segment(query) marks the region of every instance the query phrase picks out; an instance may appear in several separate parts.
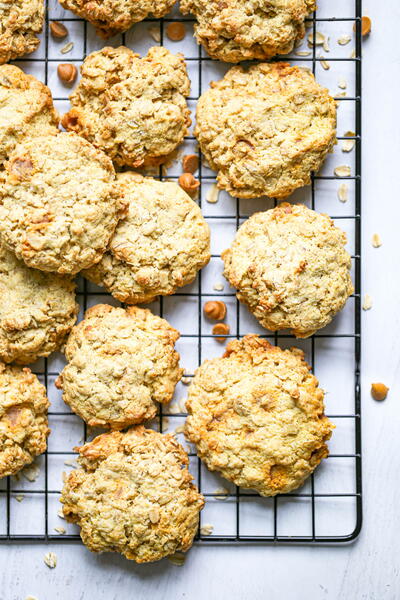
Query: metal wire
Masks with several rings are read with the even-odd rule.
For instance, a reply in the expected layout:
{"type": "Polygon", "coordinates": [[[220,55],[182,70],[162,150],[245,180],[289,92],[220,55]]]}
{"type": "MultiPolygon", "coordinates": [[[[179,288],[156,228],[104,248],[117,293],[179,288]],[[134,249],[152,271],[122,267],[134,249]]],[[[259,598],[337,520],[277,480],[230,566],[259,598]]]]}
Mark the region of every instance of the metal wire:
{"type": "MultiPolygon", "coordinates": [[[[352,257],[354,264],[354,330],[349,333],[318,333],[311,337],[311,365],[314,369],[317,351],[316,344],[317,339],[352,339],[354,343],[355,362],[354,379],[354,411],[350,414],[339,414],[327,415],[334,419],[350,420],[354,422],[354,452],[348,453],[331,454],[328,459],[351,459],[355,461],[354,493],[317,493],[315,489],[314,476],[310,477],[310,492],[284,494],[268,500],[273,511],[273,526],[270,535],[248,535],[243,533],[241,523],[241,508],[243,502],[261,500],[258,494],[245,492],[238,488],[229,493],[215,492],[211,493],[203,490],[201,461],[197,459],[197,484],[208,501],[225,498],[235,504],[235,519],[234,533],[225,533],[214,535],[197,534],[197,541],[203,543],[316,543],[348,542],[354,540],[361,530],[362,517],[361,435],[360,377],[361,323],[361,300],[360,295],[361,275],[361,94],[361,49],[362,41],[361,30],[362,0],[354,0],[355,17],[343,18],[318,18],[317,11],[310,18],[314,40],[311,57],[296,57],[296,61],[308,62],[314,73],[319,59],[315,43],[317,22],[354,22],[356,32],[355,56],[350,58],[329,58],[329,62],[346,61],[354,65],[355,73],[355,96],[339,97],[340,102],[354,102],[356,135],[351,138],[342,137],[337,139],[355,139],[355,173],[352,177],[321,176],[313,175],[311,186],[311,207],[315,208],[318,191],[315,182],[322,180],[354,181],[355,191],[355,213],[351,215],[336,215],[333,219],[351,219],[354,223],[355,251],[352,257]],[[352,532],[334,536],[319,534],[316,516],[316,501],[320,499],[337,499],[342,498],[351,499],[355,505],[355,526],[352,532]],[[280,535],[279,530],[281,522],[280,512],[281,504],[286,498],[307,502],[311,512],[311,522],[310,535],[280,535]]],[[[47,451],[44,456],[44,484],[37,489],[20,488],[7,477],[5,488],[0,489],[0,499],[5,496],[7,520],[5,533],[0,535],[0,540],[10,541],[31,540],[61,541],[79,539],[79,535],[71,534],[63,535],[50,532],[49,517],[49,501],[60,495],[60,489],[53,489],[49,484],[49,467],[51,460],[59,456],[74,456],[72,449],[60,451],[47,451]],[[13,512],[10,499],[20,494],[44,497],[44,523],[43,532],[39,534],[15,533],[12,524],[13,512]]],[[[198,306],[197,334],[184,334],[180,337],[196,340],[198,365],[203,361],[203,340],[216,337],[202,331],[202,312],[203,296],[233,298],[234,293],[203,293],[202,274],[198,275],[198,292],[178,292],[175,296],[196,298],[198,306]]],[[[48,80],[50,63],[60,60],[49,57],[49,21],[47,13],[44,42],[45,58],[21,59],[13,62],[31,61],[44,63],[46,84],[48,80]]],[[[187,57],[186,61],[198,63],[198,83],[199,95],[203,92],[202,64],[211,60],[199,46],[197,56],[187,57]]],[[[246,216],[240,214],[240,202],[236,199],[236,214],[220,216],[208,216],[206,220],[223,219],[234,221],[237,229],[246,216]]],[[[193,19],[166,18],[162,19],[147,19],[147,21],[159,24],[160,44],[163,45],[164,23],[180,21],[191,23],[193,19]]],[[[85,311],[90,295],[86,279],[78,296],[85,311]]],[[[240,307],[236,300],[236,331],[226,337],[236,338],[240,336],[240,307]]],[[[50,379],[59,374],[49,370],[45,359],[42,376],[47,387],[50,379]]],[[[277,333],[263,336],[279,345],[279,341],[294,336],[277,333]]],[[[202,183],[213,180],[212,176],[204,175],[201,155],[199,151],[199,178],[202,183]]],[[[84,39],[82,60],[87,52],[87,23],[83,21],[84,39]]],[[[49,411],[49,417],[72,416],[68,411],[49,411]]],[[[169,419],[184,418],[186,413],[168,414],[169,419]]],[[[158,430],[162,431],[163,411],[160,407],[158,430]]],[[[164,306],[163,299],[160,297],[160,315],[163,316],[164,306]]],[[[82,20],[75,18],[60,18],[65,22],[82,20]]],[[[83,436],[87,438],[87,427],[83,424],[83,436]]],[[[106,293],[96,292],[96,296],[110,296],[106,293]]],[[[78,59],[69,59],[69,62],[82,62],[78,59]]],[[[29,513],[29,498],[25,509],[29,513]]],[[[67,100],[66,96],[54,100],[67,100]]],[[[186,140],[194,140],[193,136],[188,136],[186,140]]],[[[168,175],[169,180],[178,177],[168,175]]],[[[124,34],[121,42],[126,43],[124,34]]]]}

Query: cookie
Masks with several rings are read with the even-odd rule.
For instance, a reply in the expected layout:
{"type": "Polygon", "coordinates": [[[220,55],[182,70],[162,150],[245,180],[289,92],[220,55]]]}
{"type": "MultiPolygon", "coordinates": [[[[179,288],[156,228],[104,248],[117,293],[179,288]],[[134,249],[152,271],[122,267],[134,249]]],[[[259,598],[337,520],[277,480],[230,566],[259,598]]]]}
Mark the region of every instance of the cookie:
{"type": "Polygon", "coordinates": [[[175,183],[158,181],[151,178],[146,178],[132,172],[117,175],[118,182],[122,187],[125,199],[129,203],[127,216],[120,221],[107,251],[98,264],[83,272],[84,276],[98,285],[104,286],[113,296],[122,302],[134,304],[152,301],[156,296],[173,294],[178,288],[190,283],[195,279],[197,272],[210,261],[210,231],[197,204],[175,183]]]}
{"type": "Polygon", "coordinates": [[[171,9],[176,0],[92,0],[89,2],[86,0],[59,0],[63,8],[70,10],[80,17],[89,21],[96,29],[97,34],[104,39],[111,37],[119,33],[127,31],[132,25],[145,19],[150,16],[159,19],[166,15],[171,9]]]}
{"type": "Polygon", "coordinates": [[[204,499],[192,482],[192,477],[187,469],[188,455],[171,434],[164,435],[137,425],[125,433],[117,432],[101,435],[78,449],[81,468],[72,472],[67,479],[62,492],[63,513],[67,520],[80,525],[82,542],[93,552],[113,551],[121,553],[127,558],[141,563],[159,560],[178,551],[187,551],[192,544],[199,523],[199,513],[204,504],[204,499]]]}
{"type": "Polygon", "coordinates": [[[201,148],[211,168],[218,172],[217,181],[220,188],[239,198],[253,198],[265,195],[278,198],[285,198],[298,188],[310,183],[311,173],[319,170],[327,154],[331,152],[336,142],[336,104],[326,89],[317,84],[312,72],[284,63],[264,63],[251,66],[247,71],[238,66],[231,68],[222,80],[212,83],[210,88],[200,97],[197,107],[197,122],[195,133],[201,148]]]}
{"type": "Polygon", "coordinates": [[[42,31],[44,19],[44,0],[2,0],[0,7],[0,65],[19,57],[33,52],[38,48],[40,41],[36,35],[42,31]]]}
{"type": "Polygon", "coordinates": [[[50,432],[48,427],[47,412],[49,404],[44,387],[29,369],[6,365],[0,362],[0,478],[17,473],[25,466],[33,462],[34,458],[46,450],[47,437],[50,432]]]}
{"type": "Polygon", "coordinates": [[[324,414],[323,392],[318,386],[318,381],[311,373],[302,351],[297,349],[283,350],[254,335],[249,335],[240,340],[230,341],[223,357],[205,361],[197,370],[189,389],[187,404],[188,416],[185,428],[187,439],[196,445],[198,455],[211,471],[218,471],[222,476],[239,486],[256,490],[261,496],[273,496],[279,493],[287,493],[301,486],[328,453],[326,442],[330,437],[333,425],[324,414]]]}
{"type": "Polygon", "coordinates": [[[303,205],[292,205],[284,203],[273,209],[252,215],[239,229],[231,247],[221,254],[225,265],[224,275],[232,286],[237,288],[237,298],[245,304],[264,327],[271,330],[292,329],[295,337],[307,337],[329,324],[335,314],[341,310],[354,290],[350,276],[351,258],[345,249],[346,234],[334,225],[333,221],[326,215],[317,213],[303,205]]]}
{"type": "Polygon", "coordinates": [[[135,168],[160,164],[168,160],[175,149],[183,140],[190,124],[190,112],[187,107],[186,100],[190,90],[190,85],[183,56],[171,54],[165,47],[154,47],[149,50],[147,56],[142,58],[126,47],[113,48],[108,47],[88,55],[81,68],[82,77],[78,86],[70,97],[72,108],[62,119],[63,126],[80,134],[96,146],[107,153],[118,166],[128,165],[135,168]]]}
{"type": "Polygon", "coordinates": [[[111,160],[81,137],[73,133],[61,133],[56,136],[44,136],[25,141],[16,147],[5,166],[5,171],[0,173],[0,233],[4,244],[29,266],[45,271],[72,274],[90,266],[101,259],[125,206],[115,182],[115,173],[111,160]]]}
{"type": "Polygon", "coordinates": [[[65,352],[68,363],[56,382],[56,386],[63,389],[63,399],[73,410],[91,426],[109,427],[113,429],[121,429],[154,417],[157,412],[157,403],[168,403],[173,397],[175,387],[184,372],[179,366],[179,355],[174,349],[174,345],[179,337],[179,332],[172,328],[164,319],[152,314],[149,310],[133,307],[125,309],[104,305],[98,305],[87,310],[84,319],[72,331],[67,343],[65,352]]]}
{"type": "Polygon", "coordinates": [[[22,70],[15,66],[9,64],[0,66],[0,166],[2,166],[17,144],[28,138],[43,135],[57,134],[59,118],[54,106],[50,89],[31,75],[25,74],[22,70]]]}
{"type": "Polygon", "coordinates": [[[23,262],[16,259],[15,255],[0,244],[0,360],[7,363],[13,362],[24,365],[35,361],[41,357],[46,357],[52,352],[60,348],[75,322],[79,307],[75,300],[75,285],[72,280],[52,273],[45,273],[38,270],[28,268],[23,262]]]}
{"type": "Polygon", "coordinates": [[[192,13],[196,18],[195,33],[198,43],[202,44],[211,57],[222,61],[235,63],[239,61],[257,59],[261,60],[268,59],[279,54],[287,54],[292,51],[296,42],[304,37],[305,31],[304,21],[308,14],[315,10],[316,5],[314,0],[276,0],[269,1],[259,0],[181,0],[180,9],[185,14],[192,13]]]}

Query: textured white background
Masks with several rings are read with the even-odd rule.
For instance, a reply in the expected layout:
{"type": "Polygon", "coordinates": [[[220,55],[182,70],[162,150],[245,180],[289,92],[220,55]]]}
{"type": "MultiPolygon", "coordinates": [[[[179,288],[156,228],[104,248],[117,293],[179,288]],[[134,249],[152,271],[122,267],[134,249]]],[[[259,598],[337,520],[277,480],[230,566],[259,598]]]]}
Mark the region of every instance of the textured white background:
{"type": "MultiPolygon", "coordinates": [[[[398,500],[400,490],[398,429],[400,425],[399,386],[396,382],[399,374],[399,343],[400,324],[397,316],[400,291],[397,225],[400,219],[398,172],[400,152],[400,134],[398,122],[400,52],[398,29],[400,10],[398,0],[388,0],[378,3],[365,0],[364,13],[372,16],[373,32],[364,47],[363,202],[363,291],[371,294],[374,303],[371,311],[363,314],[363,401],[364,529],[356,542],[346,547],[196,547],[189,553],[184,568],[175,567],[166,561],[153,565],[139,566],[113,555],[95,556],[78,544],[26,544],[0,545],[0,600],[22,600],[31,594],[42,600],[109,600],[131,598],[140,599],[207,598],[265,598],[291,600],[321,599],[334,600],[397,600],[400,596],[399,567],[399,548],[400,522],[398,500]],[[369,396],[369,387],[372,380],[382,380],[392,389],[385,403],[377,405],[369,396]],[[50,549],[58,554],[58,567],[50,571],[43,562],[43,556],[50,549]],[[372,249],[370,241],[374,231],[381,235],[384,245],[379,249],[372,249]]],[[[319,0],[321,5],[335,0],[319,0]]]]}

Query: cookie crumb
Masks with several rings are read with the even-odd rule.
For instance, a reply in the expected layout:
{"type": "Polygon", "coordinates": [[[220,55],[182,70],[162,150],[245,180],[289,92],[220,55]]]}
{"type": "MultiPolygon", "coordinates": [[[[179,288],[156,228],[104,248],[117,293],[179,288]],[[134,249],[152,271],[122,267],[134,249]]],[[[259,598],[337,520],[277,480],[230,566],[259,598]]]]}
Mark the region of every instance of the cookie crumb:
{"type": "Polygon", "coordinates": [[[47,566],[52,569],[56,567],[57,563],[57,556],[56,554],[52,552],[48,552],[44,557],[44,561],[47,566]]]}
{"type": "Polygon", "coordinates": [[[369,294],[365,294],[364,299],[362,306],[362,309],[365,311],[370,310],[372,307],[372,299],[370,295],[369,294]]]}
{"type": "Polygon", "coordinates": [[[185,376],[183,378],[182,376],[181,382],[185,385],[189,385],[191,381],[191,377],[185,376]]]}
{"type": "Polygon", "coordinates": [[[38,478],[40,472],[40,468],[36,463],[32,463],[32,464],[25,467],[21,472],[22,474],[28,481],[33,482],[38,478]]]}

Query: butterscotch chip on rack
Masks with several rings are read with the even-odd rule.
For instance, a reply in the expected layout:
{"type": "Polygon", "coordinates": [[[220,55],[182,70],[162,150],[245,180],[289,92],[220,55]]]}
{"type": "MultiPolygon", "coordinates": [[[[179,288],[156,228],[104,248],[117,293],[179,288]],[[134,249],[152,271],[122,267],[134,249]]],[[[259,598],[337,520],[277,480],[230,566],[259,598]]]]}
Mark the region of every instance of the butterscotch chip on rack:
{"type": "Polygon", "coordinates": [[[238,66],[231,68],[222,80],[212,83],[210,88],[200,97],[197,107],[197,122],[195,134],[208,163],[217,173],[218,187],[239,198],[253,198],[265,195],[278,198],[285,198],[298,188],[310,183],[311,173],[319,170],[327,154],[332,151],[336,140],[336,103],[326,90],[317,83],[312,73],[286,63],[268,63],[251,66],[248,70],[238,66]]]}
{"type": "Polygon", "coordinates": [[[125,309],[104,305],[98,305],[87,310],[84,319],[74,327],[67,343],[65,352],[68,363],[56,382],[57,387],[63,388],[63,399],[72,409],[91,426],[109,427],[113,429],[120,429],[152,418],[156,415],[158,403],[168,403],[172,398],[176,384],[184,372],[179,366],[179,355],[173,347],[179,336],[179,332],[170,326],[167,321],[153,314],[149,310],[135,307],[125,309]]]}
{"type": "Polygon", "coordinates": [[[120,301],[132,304],[152,301],[157,295],[172,295],[178,288],[193,282],[198,271],[210,261],[210,236],[209,227],[204,219],[198,206],[176,183],[162,182],[129,172],[118,175],[118,181],[129,204],[127,216],[120,221],[107,251],[99,263],[82,274],[91,281],[103,286],[120,301]]]}
{"type": "Polygon", "coordinates": [[[125,208],[120,191],[116,184],[115,172],[111,160],[103,153],[75,133],[60,133],[56,136],[45,136],[29,139],[18,145],[11,154],[0,177],[0,231],[3,243],[29,266],[45,271],[52,271],[65,274],[72,274],[89,267],[100,260],[125,208]]]}
{"type": "Polygon", "coordinates": [[[79,307],[75,300],[75,284],[71,279],[55,274],[28,268],[23,262],[18,260],[13,253],[7,250],[4,246],[0,245],[0,360],[9,363],[27,364],[35,361],[40,357],[46,357],[52,352],[60,348],[75,322],[79,307]]]}
{"type": "Polygon", "coordinates": [[[271,0],[267,2],[256,0],[181,0],[180,7],[184,14],[192,13],[196,16],[195,34],[198,42],[203,45],[210,56],[216,59],[234,63],[245,60],[257,59],[261,60],[270,58],[279,54],[287,54],[292,51],[296,42],[304,37],[305,31],[304,21],[308,14],[315,10],[316,4],[314,0],[271,0]]]}
{"type": "Polygon", "coordinates": [[[26,74],[15,65],[0,65],[0,167],[4,163],[17,144],[30,137],[57,134],[58,130],[59,117],[54,107],[50,89],[31,75],[26,74]]]}
{"type": "Polygon", "coordinates": [[[0,478],[17,473],[25,466],[33,462],[34,458],[46,450],[47,438],[50,431],[48,427],[47,412],[49,404],[44,387],[30,369],[6,365],[0,362],[0,478]]]}
{"type": "Polygon", "coordinates": [[[44,0],[3,0],[0,5],[0,65],[9,61],[33,52],[38,48],[40,41],[36,35],[42,31],[44,19],[44,0]]]}
{"type": "Polygon", "coordinates": [[[188,470],[188,455],[172,435],[160,433],[137,426],[124,433],[116,432],[101,435],[78,449],[81,468],[72,472],[65,483],[62,493],[63,512],[66,519],[80,526],[82,542],[93,552],[113,551],[139,563],[157,561],[178,551],[186,552],[192,544],[198,525],[200,512],[204,504],[204,498],[198,491],[188,470]]]}
{"type": "Polygon", "coordinates": [[[327,443],[334,425],[324,415],[323,391],[318,387],[318,381],[311,373],[302,351],[297,349],[283,350],[254,335],[247,335],[241,340],[229,341],[225,354],[220,358],[205,361],[197,370],[189,388],[187,404],[188,415],[185,431],[188,440],[196,445],[198,455],[211,471],[218,471],[223,477],[244,488],[254,489],[263,496],[273,496],[279,493],[287,493],[299,487],[328,454],[327,443]]]}
{"type": "Polygon", "coordinates": [[[81,68],[82,77],[78,86],[70,97],[72,109],[63,116],[62,123],[66,129],[75,131],[106,152],[118,166],[128,165],[135,168],[139,167],[157,165],[167,161],[177,146],[182,142],[190,124],[190,113],[185,99],[189,95],[190,85],[183,56],[171,54],[165,47],[152,47],[143,59],[126,47],[113,48],[107,47],[88,55],[81,68]]]}
{"type": "Polygon", "coordinates": [[[66,9],[70,10],[80,17],[89,21],[96,29],[97,34],[102,38],[106,39],[122,32],[126,31],[134,24],[141,21],[150,16],[154,17],[158,19],[166,15],[171,9],[176,0],[92,0],[89,2],[86,0],[59,0],[61,5],[66,9]]]}
{"type": "Polygon", "coordinates": [[[326,215],[320,214],[302,205],[283,203],[273,209],[252,215],[239,229],[230,248],[221,254],[225,264],[224,275],[233,287],[237,287],[237,298],[245,304],[263,326],[271,330],[292,329],[296,337],[307,337],[329,324],[335,314],[341,310],[354,290],[350,276],[351,258],[345,248],[346,234],[334,225],[333,221],[326,215]]]}

